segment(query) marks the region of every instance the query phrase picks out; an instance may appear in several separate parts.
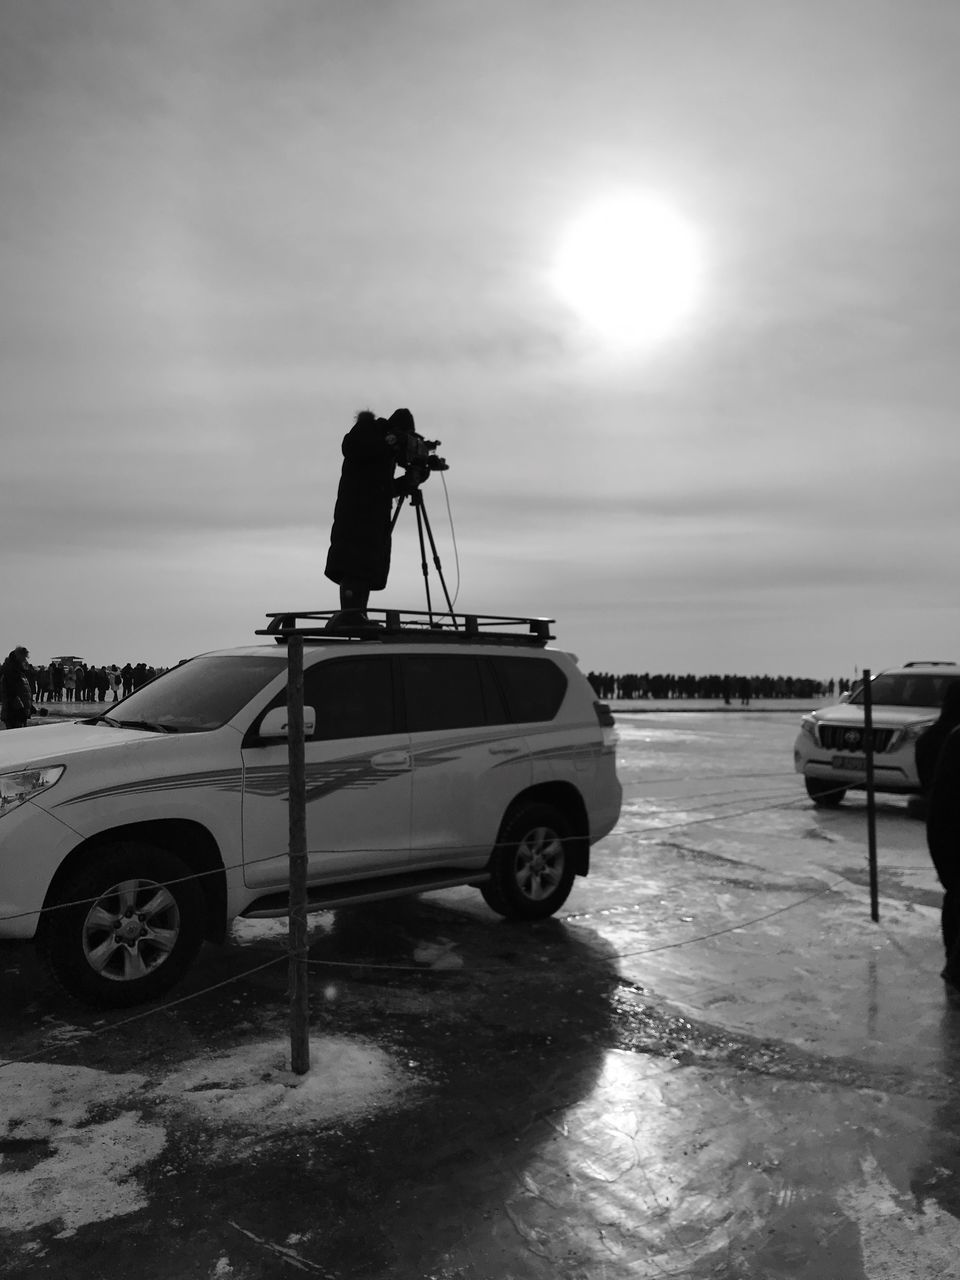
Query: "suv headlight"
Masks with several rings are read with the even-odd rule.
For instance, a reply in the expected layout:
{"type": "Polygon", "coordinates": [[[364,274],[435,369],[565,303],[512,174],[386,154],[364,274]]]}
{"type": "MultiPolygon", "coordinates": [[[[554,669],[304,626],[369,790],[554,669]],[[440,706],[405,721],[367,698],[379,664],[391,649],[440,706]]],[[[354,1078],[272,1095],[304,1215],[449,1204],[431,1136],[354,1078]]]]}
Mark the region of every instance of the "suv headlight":
{"type": "Polygon", "coordinates": [[[65,771],[65,765],[53,765],[0,774],[0,817],[9,812],[34,796],[54,785],[65,771]]]}
{"type": "Polygon", "coordinates": [[[818,745],[817,734],[817,721],[813,713],[802,716],[800,723],[801,732],[810,738],[814,743],[818,745]]]}
{"type": "Polygon", "coordinates": [[[936,723],[936,719],[925,719],[911,724],[900,730],[894,742],[891,743],[891,749],[897,749],[910,743],[914,743],[929,727],[936,723]]]}

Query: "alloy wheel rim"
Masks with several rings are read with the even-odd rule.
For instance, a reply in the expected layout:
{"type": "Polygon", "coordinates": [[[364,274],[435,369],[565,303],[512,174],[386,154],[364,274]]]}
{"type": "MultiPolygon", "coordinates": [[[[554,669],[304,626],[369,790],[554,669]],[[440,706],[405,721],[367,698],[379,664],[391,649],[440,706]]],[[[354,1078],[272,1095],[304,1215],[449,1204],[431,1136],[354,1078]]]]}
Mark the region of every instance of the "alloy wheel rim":
{"type": "Polygon", "coordinates": [[[163,964],[175,946],[180,934],[180,912],[175,898],[166,886],[145,878],[132,878],[117,883],[97,898],[86,915],[82,929],[82,947],[87,964],[104,980],[129,983],[145,977],[163,964]]]}
{"type": "Polygon", "coordinates": [[[538,827],[529,831],[519,843],[516,856],[516,881],[521,892],[529,901],[540,901],[547,898],[556,890],[562,878],[564,866],[564,853],[562,840],[551,827],[538,827]]]}

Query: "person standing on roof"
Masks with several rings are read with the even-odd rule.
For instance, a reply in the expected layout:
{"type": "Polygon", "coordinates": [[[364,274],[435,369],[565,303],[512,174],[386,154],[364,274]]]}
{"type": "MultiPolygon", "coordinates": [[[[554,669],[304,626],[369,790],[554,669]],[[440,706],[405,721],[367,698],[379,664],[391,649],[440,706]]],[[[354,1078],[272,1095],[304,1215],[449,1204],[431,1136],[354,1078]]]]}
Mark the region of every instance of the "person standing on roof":
{"type": "Polygon", "coordinates": [[[408,408],[397,409],[388,419],[378,418],[368,409],[359,413],[354,424],[342,441],[343,461],[324,575],[339,586],[340,612],[328,622],[330,630],[370,624],[366,614],[370,592],[385,588],[390,568],[392,501],[426,479],[429,469],[409,467],[406,477],[395,479],[396,467],[405,455],[403,436],[415,433],[414,419],[408,408]]]}
{"type": "Polygon", "coordinates": [[[28,662],[29,656],[27,648],[21,645],[13,649],[4,661],[0,670],[0,715],[7,729],[12,729],[26,726],[31,714],[35,711],[32,696],[28,662]]]}

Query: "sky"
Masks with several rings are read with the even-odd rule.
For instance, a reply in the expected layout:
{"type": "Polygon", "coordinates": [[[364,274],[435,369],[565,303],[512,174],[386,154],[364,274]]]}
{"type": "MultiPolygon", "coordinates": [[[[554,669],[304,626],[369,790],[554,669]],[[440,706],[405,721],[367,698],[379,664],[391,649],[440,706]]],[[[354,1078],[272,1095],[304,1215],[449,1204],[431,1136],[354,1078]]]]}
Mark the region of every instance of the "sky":
{"type": "MultiPolygon", "coordinates": [[[[404,405],[450,466],[423,488],[442,568],[459,612],[555,617],[557,641],[590,670],[839,676],[919,658],[960,659],[957,559],[960,374],[960,176],[952,125],[960,114],[960,8],[945,0],[83,0],[0,0],[0,650],[26,643],[36,663],[57,654],[166,665],[207,649],[250,643],[269,611],[336,608],[337,588],[323,577],[344,434],[364,407],[384,416],[404,405]],[[643,213],[653,208],[683,230],[673,239],[643,213]],[[597,223],[590,212],[613,206],[628,218],[597,223]]],[[[426,607],[414,518],[408,509],[397,524],[390,581],[371,606],[426,607]]]]}

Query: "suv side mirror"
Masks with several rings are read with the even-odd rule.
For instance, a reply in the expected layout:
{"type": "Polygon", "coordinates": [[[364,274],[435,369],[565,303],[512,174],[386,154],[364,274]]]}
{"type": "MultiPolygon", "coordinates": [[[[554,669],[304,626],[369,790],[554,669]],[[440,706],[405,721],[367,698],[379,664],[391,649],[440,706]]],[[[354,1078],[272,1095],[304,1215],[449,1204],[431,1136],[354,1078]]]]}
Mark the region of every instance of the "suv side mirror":
{"type": "MultiPolygon", "coordinates": [[[[287,707],[275,707],[268,711],[261,722],[258,732],[259,739],[286,739],[289,735],[289,713],[287,707]]],[[[316,726],[316,713],[313,707],[304,706],[304,733],[306,738],[310,738],[314,734],[316,726]]]]}

